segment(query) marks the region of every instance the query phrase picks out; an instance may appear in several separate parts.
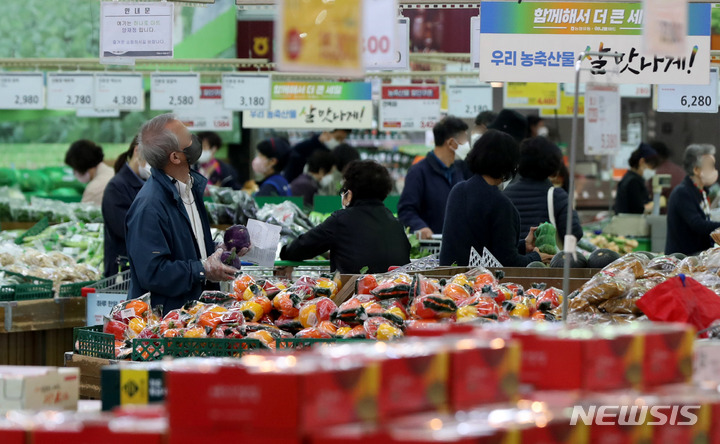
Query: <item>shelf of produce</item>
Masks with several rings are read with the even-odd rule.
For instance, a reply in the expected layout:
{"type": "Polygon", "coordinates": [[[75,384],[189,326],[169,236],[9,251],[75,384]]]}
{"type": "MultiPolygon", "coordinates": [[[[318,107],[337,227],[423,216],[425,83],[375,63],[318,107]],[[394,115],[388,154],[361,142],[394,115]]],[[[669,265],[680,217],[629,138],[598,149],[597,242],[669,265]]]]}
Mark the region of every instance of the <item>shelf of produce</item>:
{"type": "Polygon", "coordinates": [[[32,365],[63,366],[63,353],[72,349],[73,328],[85,325],[86,311],[86,300],[82,298],[55,299],[35,300],[0,303],[0,335],[0,365],[32,365]]]}
{"type": "Polygon", "coordinates": [[[2,230],[8,230],[6,231],[15,230],[27,230],[33,227],[37,222],[22,222],[4,221],[0,221],[0,226],[2,230]]]}

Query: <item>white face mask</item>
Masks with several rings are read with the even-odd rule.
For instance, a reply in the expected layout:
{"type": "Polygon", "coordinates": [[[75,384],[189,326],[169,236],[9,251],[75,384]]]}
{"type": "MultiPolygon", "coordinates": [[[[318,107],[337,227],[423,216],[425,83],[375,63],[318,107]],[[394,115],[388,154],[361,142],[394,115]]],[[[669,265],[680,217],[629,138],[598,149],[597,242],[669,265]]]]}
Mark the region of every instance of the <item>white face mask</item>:
{"type": "Polygon", "coordinates": [[[512,180],[509,180],[502,182],[499,187],[501,191],[504,190],[510,185],[511,181],[512,180]]]}
{"type": "Polygon", "coordinates": [[[74,171],[74,175],[77,180],[81,183],[85,184],[89,183],[91,179],[89,171],[81,175],[76,171],[74,171]]]}
{"type": "Polygon", "coordinates": [[[203,164],[207,163],[213,159],[213,156],[211,150],[203,150],[203,151],[198,160],[198,163],[203,164]]]}
{"type": "Polygon", "coordinates": [[[547,127],[543,126],[538,129],[537,134],[540,137],[548,137],[549,135],[549,130],[547,127]]]}
{"type": "Polygon", "coordinates": [[[345,193],[341,193],[341,198],[342,208],[346,210],[349,204],[350,203],[346,204],[345,202],[346,196],[347,198],[350,192],[351,191],[346,191],[345,193]]]}
{"type": "Polygon", "coordinates": [[[253,159],[252,164],[252,168],[255,174],[255,177],[260,180],[264,179],[266,177],[268,169],[269,169],[268,165],[268,161],[266,158],[257,156],[253,159]]]}
{"type": "Polygon", "coordinates": [[[457,148],[455,150],[456,159],[463,160],[465,159],[467,155],[470,151],[470,143],[468,142],[463,143],[465,144],[459,144],[457,148]]]}
{"type": "Polygon", "coordinates": [[[138,175],[141,179],[146,180],[151,176],[151,172],[152,170],[151,166],[147,163],[146,162],[144,166],[139,166],[138,173],[138,175]]]}
{"type": "Polygon", "coordinates": [[[643,177],[646,181],[650,180],[654,177],[656,173],[654,169],[653,169],[648,168],[643,171],[643,177]]]}
{"type": "Polygon", "coordinates": [[[326,188],[330,186],[334,181],[334,178],[332,174],[327,174],[319,181],[321,188],[326,188]]]}
{"type": "Polygon", "coordinates": [[[338,140],[333,137],[328,140],[329,141],[324,142],[324,143],[329,150],[332,150],[341,144],[338,140]]]}

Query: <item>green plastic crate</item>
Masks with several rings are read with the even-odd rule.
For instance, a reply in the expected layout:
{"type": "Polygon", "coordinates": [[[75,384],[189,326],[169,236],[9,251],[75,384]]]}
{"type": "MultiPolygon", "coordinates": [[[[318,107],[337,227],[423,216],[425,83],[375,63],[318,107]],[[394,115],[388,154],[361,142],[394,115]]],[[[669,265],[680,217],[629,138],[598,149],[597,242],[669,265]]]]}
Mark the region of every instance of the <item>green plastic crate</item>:
{"type": "MultiPolygon", "coordinates": [[[[316,345],[326,344],[353,343],[367,341],[372,341],[367,339],[360,339],[324,338],[278,338],[276,341],[276,349],[299,349],[310,348],[316,345]]],[[[373,339],[372,342],[376,342],[373,339]]]]}
{"type": "Polygon", "coordinates": [[[52,285],[52,281],[44,279],[38,277],[28,276],[0,269],[1,272],[8,276],[13,276],[20,279],[22,283],[16,284],[0,286],[0,302],[17,301],[45,299],[52,299],[54,295],[52,285]]]}
{"type": "Polygon", "coordinates": [[[342,209],[342,200],[341,196],[337,195],[332,196],[328,196],[314,195],[314,202],[313,211],[324,214],[329,214],[335,211],[342,209]]]}
{"type": "Polygon", "coordinates": [[[49,224],[49,221],[47,217],[43,217],[43,218],[27,231],[15,239],[15,244],[20,245],[23,243],[25,238],[38,235],[48,228],[49,224]]]}
{"type": "Polygon", "coordinates": [[[203,338],[163,338],[159,339],[132,339],[132,361],[149,361],[161,359],[166,356],[179,357],[240,357],[246,352],[262,348],[261,342],[255,339],[203,338]]]}
{"type": "Polygon", "coordinates": [[[112,334],[102,333],[103,325],[97,325],[95,326],[74,328],[73,334],[74,338],[74,347],[75,353],[86,356],[104,359],[115,359],[115,339],[112,334]]]}
{"type": "Polygon", "coordinates": [[[74,283],[64,284],[60,286],[58,296],[61,298],[78,297],[82,297],[82,288],[87,287],[94,284],[96,281],[85,281],[83,282],[78,282],[74,283]]]}
{"type": "Polygon", "coordinates": [[[398,208],[400,197],[400,195],[390,195],[385,199],[384,203],[387,208],[394,214],[398,214],[398,208]]]}

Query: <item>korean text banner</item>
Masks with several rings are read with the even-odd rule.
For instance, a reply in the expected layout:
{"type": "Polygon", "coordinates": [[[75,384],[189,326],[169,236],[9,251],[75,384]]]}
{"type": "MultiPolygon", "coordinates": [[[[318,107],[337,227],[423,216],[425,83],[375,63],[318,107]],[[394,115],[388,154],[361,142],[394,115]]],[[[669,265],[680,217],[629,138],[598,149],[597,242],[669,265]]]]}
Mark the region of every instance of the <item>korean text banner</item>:
{"type": "Polygon", "coordinates": [[[247,128],[321,129],[325,130],[338,128],[359,129],[368,129],[372,128],[373,112],[371,84],[366,82],[274,82],[272,86],[270,111],[243,111],[243,126],[247,128]]]}
{"type": "Polygon", "coordinates": [[[275,29],[275,40],[279,49],[277,58],[278,70],[283,71],[316,72],[330,72],[337,74],[362,76],[364,70],[362,48],[363,26],[362,27],[363,5],[362,0],[347,0],[332,2],[325,0],[279,0],[275,29]]]}
{"type": "Polygon", "coordinates": [[[535,82],[575,82],[574,64],[581,51],[616,52],[624,55],[620,58],[589,56],[582,65],[592,71],[582,74],[584,81],[600,81],[617,83],[690,84],[707,84],[709,80],[710,56],[710,4],[689,3],[689,19],[686,57],[674,58],[659,54],[647,54],[643,52],[643,12],[642,3],[544,2],[481,2],[480,79],[484,81],[535,82]]]}

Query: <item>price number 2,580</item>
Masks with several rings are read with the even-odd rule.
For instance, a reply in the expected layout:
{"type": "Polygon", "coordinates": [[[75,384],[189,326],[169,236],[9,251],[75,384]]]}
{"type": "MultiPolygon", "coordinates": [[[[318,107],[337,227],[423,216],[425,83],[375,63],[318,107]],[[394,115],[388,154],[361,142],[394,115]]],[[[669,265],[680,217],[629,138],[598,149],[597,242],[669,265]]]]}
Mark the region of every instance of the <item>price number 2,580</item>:
{"type": "Polygon", "coordinates": [[[688,108],[693,107],[709,107],[713,105],[713,101],[711,96],[705,96],[699,95],[701,96],[681,96],[681,106],[688,107],[688,108]]]}

